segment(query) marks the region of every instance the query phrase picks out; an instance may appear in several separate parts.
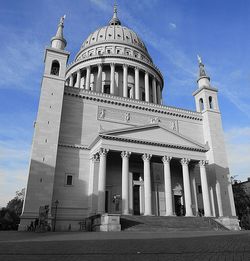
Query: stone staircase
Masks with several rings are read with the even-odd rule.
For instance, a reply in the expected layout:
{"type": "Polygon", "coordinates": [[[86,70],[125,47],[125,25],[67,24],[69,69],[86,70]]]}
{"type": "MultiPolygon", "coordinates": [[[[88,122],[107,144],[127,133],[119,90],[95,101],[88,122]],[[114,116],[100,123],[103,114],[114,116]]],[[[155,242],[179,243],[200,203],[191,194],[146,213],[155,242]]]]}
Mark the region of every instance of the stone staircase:
{"type": "Polygon", "coordinates": [[[125,231],[147,231],[151,232],[184,231],[209,231],[228,230],[228,229],[216,221],[212,218],[204,217],[182,217],[176,216],[172,217],[156,216],[125,216],[123,215],[120,217],[121,229],[125,231]]]}

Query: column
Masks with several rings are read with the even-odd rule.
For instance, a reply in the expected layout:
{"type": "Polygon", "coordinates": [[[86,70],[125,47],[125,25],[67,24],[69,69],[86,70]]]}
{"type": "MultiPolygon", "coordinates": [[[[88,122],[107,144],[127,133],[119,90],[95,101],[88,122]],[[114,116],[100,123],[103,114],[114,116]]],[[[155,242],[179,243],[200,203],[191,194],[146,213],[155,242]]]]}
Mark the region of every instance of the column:
{"type": "Polygon", "coordinates": [[[166,212],[166,216],[172,216],[173,214],[173,209],[172,196],[171,179],[170,162],[172,158],[173,157],[165,156],[161,158],[163,159],[162,160],[164,165],[164,174],[165,192],[165,196],[166,212]]]}
{"type": "Polygon", "coordinates": [[[80,82],[81,76],[81,72],[79,69],[77,72],[77,75],[75,87],[80,88],[80,82]]]}
{"type": "Polygon", "coordinates": [[[114,95],[115,89],[115,64],[113,63],[110,64],[111,69],[110,76],[110,83],[111,81],[110,88],[110,94],[114,95]]]}
{"type": "Polygon", "coordinates": [[[128,215],[129,213],[129,157],[131,153],[126,151],[124,151],[121,153],[122,161],[122,214],[124,215],[128,215]]]}
{"type": "Polygon", "coordinates": [[[72,74],[70,75],[69,86],[72,87],[73,87],[73,75],[72,74]]]}
{"type": "Polygon", "coordinates": [[[152,215],[152,211],[151,194],[152,194],[151,189],[151,184],[150,167],[150,160],[152,156],[151,154],[143,154],[142,158],[144,163],[144,184],[145,202],[145,208],[144,215],[152,215]]]}
{"type": "Polygon", "coordinates": [[[129,213],[133,214],[133,173],[129,172],[129,213]]]}
{"type": "Polygon", "coordinates": [[[145,204],[145,196],[144,185],[141,185],[143,184],[143,180],[141,176],[139,179],[139,180],[141,183],[140,188],[139,186],[139,191],[140,207],[140,212],[141,216],[143,214],[144,216],[145,204]]]}
{"type": "Polygon", "coordinates": [[[97,204],[98,190],[97,185],[98,177],[99,155],[98,153],[93,155],[92,155],[90,159],[90,175],[89,179],[88,196],[89,200],[88,201],[89,209],[91,210],[90,213],[95,214],[97,210],[97,204]]]}
{"type": "Polygon", "coordinates": [[[96,91],[98,92],[102,92],[102,64],[98,64],[98,69],[97,78],[96,91]]]}
{"type": "Polygon", "coordinates": [[[222,217],[223,215],[223,210],[222,206],[221,193],[220,184],[218,180],[216,182],[216,189],[217,201],[218,205],[219,217],[222,217]]]}
{"type": "Polygon", "coordinates": [[[123,66],[123,97],[127,98],[128,96],[128,67],[125,63],[123,66]]]}
{"type": "Polygon", "coordinates": [[[198,208],[197,194],[196,185],[195,174],[193,173],[192,172],[191,179],[191,184],[194,198],[195,206],[195,215],[198,215],[198,211],[199,213],[198,208]]]}
{"type": "Polygon", "coordinates": [[[202,190],[203,203],[204,209],[204,215],[207,216],[211,216],[211,211],[210,202],[208,186],[206,170],[205,166],[207,163],[207,161],[203,160],[202,159],[199,163],[200,169],[201,182],[202,190]]]}
{"type": "Polygon", "coordinates": [[[182,167],[183,177],[184,193],[185,199],[185,203],[186,215],[184,216],[193,216],[192,209],[191,195],[190,182],[189,172],[188,165],[190,161],[190,159],[183,158],[181,161],[182,167]]]}
{"type": "Polygon", "coordinates": [[[153,97],[153,103],[157,104],[157,97],[156,84],[156,80],[154,76],[152,82],[153,97]]]}
{"type": "Polygon", "coordinates": [[[213,189],[211,186],[209,190],[210,190],[210,194],[212,209],[212,216],[215,217],[216,216],[215,213],[215,209],[214,198],[213,189]]]}
{"type": "Polygon", "coordinates": [[[99,152],[100,159],[99,170],[98,189],[98,213],[104,213],[105,211],[105,200],[106,182],[106,158],[108,151],[109,150],[101,148],[99,152]]]}
{"type": "Polygon", "coordinates": [[[157,96],[158,104],[162,104],[161,99],[161,88],[159,83],[157,83],[157,96]]]}
{"type": "Polygon", "coordinates": [[[90,89],[90,73],[91,69],[90,66],[88,66],[86,72],[86,78],[85,89],[88,90],[90,89]]]}
{"type": "Polygon", "coordinates": [[[149,76],[148,72],[145,72],[145,101],[148,102],[149,102],[149,76]]]}
{"type": "Polygon", "coordinates": [[[139,82],[139,68],[137,67],[135,67],[135,99],[139,100],[140,98],[139,82]]]}

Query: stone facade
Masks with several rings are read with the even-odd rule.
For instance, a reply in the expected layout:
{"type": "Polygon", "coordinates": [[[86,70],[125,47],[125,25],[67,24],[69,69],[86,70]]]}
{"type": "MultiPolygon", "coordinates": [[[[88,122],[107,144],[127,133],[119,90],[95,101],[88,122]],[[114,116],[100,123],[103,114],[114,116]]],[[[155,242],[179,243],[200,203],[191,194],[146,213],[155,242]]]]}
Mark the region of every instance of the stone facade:
{"type": "MultiPolygon", "coordinates": [[[[69,226],[73,230],[79,230],[81,222],[94,214],[102,214],[105,220],[111,215],[147,215],[166,216],[179,215],[194,216],[202,212],[206,216],[227,218],[227,225],[230,219],[235,220],[235,210],[225,149],[221,120],[216,91],[211,85],[200,58],[199,63],[200,73],[198,79],[198,88],[194,95],[197,111],[192,111],[162,105],[162,91],[164,83],[161,72],[154,64],[142,40],[131,30],[123,26],[117,16],[116,6],[113,17],[108,25],[94,32],[84,42],[73,63],[67,64],[69,53],[65,51],[66,41],[63,36],[64,18],[60,21],[56,36],[51,39],[51,48],[47,48],[45,54],[45,70],[42,83],[40,101],[34,135],[27,192],[19,230],[24,230],[28,224],[38,216],[39,206],[50,205],[49,222],[56,222],[58,230],[66,230],[69,226]]],[[[105,227],[106,230],[113,230],[113,227],[105,227]]]]}

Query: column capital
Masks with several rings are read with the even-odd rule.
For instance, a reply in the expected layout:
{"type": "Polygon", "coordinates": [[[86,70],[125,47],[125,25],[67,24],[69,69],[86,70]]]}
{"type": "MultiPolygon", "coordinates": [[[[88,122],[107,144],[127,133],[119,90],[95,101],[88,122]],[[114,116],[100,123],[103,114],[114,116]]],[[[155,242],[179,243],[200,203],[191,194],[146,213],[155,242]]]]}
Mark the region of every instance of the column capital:
{"type": "Polygon", "coordinates": [[[129,158],[131,154],[131,152],[126,151],[122,151],[121,153],[121,157],[124,158],[129,158]]]}
{"type": "Polygon", "coordinates": [[[128,64],[123,64],[123,68],[128,68],[129,67],[128,64]]]}
{"type": "Polygon", "coordinates": [[[114,67],[115,65],[115,63],[113,61],[111,64],[110,62],[110,67],[114,67]]]}
{"type": "Polygon", "coordinates": [[[206,164],[207,166],[208,162],[207,160],[202,160],[200,161],[199,162],[199,166],[201,167],[205,167],[206,164]]]}
{"type": "Polygon", "coordinates": [[[101,64],[98,64],[98,70],[100,68],[101,69],[103,65],[104,64],[99,63],[101,64]]]}
{"type": "Polygon", "coordinates": [[[152,154],[148,154],[146,153],[142,155],[143,162],[144,161],[150,161],[150,160],[152,156],[152,154]]]}
{"type": "Polygon", "coordinates": [[[188,165],[190,161],[190,159],[186,158],[182,158],[184,159],[180,159],[182,160],[180,161],[182,165],[188,165]]]}
{"type": "Polygon", "coordinates": [[[136,72],[138,70],[139,72],[139,68],[140,67],[136,66],[134,68],[136,72]]]}
{"type": "Polygon", "coordinates": [[[91,160],[94,162],[98,162],[99,160],[99,154],[97,153],[92,155],[91,156],[91,160]]]}
{"type": "Polygon", "coordinates": [[[166,163],[170,163],[170,162],[172,158],[173,157],[167,156],[166,155],[162,157],[162,162],[164,163],[168,162],[166,163]]]}
{"type": "Polygon", "coordinates": [[[84,68],[89,69],[92,67],[89,65],[84,68]]]}
{"type": "Polygon", "coordinates": [[[100,148],[99,152],[98,152],[100,156],[106,156],[109,150],[104,148],[100,148]]]}

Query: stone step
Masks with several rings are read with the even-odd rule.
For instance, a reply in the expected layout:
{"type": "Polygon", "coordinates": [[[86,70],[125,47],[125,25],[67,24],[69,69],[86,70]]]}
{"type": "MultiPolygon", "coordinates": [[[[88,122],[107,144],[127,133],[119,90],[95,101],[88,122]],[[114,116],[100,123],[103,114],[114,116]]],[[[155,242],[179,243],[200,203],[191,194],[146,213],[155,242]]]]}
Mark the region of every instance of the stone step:
{"type": "Polygon", "coordinates": [[[208,218],[200,217],[178,217],[146,216],[121,216],[121,226],[122,230],[131,231],[189,231],[199,231],[222,230],[226,230],[222,226],[218,225],[215,221],[208,218]]]}

